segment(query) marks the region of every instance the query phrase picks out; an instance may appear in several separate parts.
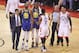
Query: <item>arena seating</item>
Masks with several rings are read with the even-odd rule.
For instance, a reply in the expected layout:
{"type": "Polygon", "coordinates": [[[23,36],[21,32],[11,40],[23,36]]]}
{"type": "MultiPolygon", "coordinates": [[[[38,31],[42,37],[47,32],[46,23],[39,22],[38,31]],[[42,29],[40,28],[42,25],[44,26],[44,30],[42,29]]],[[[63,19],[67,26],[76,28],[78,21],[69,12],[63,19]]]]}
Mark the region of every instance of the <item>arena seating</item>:
{"type": "MultiPolygon", "coordinates": [[[[49,13],[53,12],[53,7],[45,6],[41,6],[41,8],[45,8],[47,10],[45,11],[49,13]]],[[[72,17],[74,17],[79,18],[79,12],[77,12],[73,11],[75,12],[71,11],[70,13],[72,17]]],[[[5,6],[6,5],[5,0],[0,0],[0,6],[3,5],[5,6]]],[[[20,6],[20,8],[23,8],[23,6],[20,6]]]]}

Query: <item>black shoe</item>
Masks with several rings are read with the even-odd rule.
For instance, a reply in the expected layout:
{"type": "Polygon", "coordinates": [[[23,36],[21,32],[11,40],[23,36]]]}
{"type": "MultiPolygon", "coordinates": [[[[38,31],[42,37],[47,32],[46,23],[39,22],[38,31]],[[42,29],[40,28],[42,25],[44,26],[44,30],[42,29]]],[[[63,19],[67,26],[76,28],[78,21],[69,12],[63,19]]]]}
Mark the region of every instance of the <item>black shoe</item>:
{"type": "Polygon", "coordinates": [[[62,46],[64,46],[62,42],[61,45],[62,46]]]}
{"type": "Polygon", "coordinates": [[[14,49],[14,45],[13,44],[12,49],[14,49]]]}
{"type": "Polygon", "coordinates": [[[18,51],[17,47],[16,50],[17,51],[18,51]]]}
{"type": "Polygon", "coordinates": [[[60,43],[57,43],[57,47],[59,44],[60,43]]]}
{"type": "Polygon", "coordinates": [[[50,43],[50,46],[53,46],[53,43],[50,43]]]}
{"type": "Polygon", "coordinates": [[[67,44],[67,48],[69,46],[68,42],[67,44]]]}
{"type": "Polygon", "coordinates": [[[34,45],[30,46],[33,48],[34,48],[34,45]]]}

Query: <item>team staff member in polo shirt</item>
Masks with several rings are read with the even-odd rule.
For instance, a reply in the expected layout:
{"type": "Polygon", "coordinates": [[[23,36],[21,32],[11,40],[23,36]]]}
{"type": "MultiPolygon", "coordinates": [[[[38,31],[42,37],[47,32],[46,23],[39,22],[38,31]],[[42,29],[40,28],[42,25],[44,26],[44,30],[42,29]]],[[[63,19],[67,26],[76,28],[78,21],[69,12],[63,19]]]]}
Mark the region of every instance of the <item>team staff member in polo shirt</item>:
{"type": "Polygon", "coordinates": [[[53,46],[55,33],[56,30],[58,35],[58,33],[57,26],[59,18],[59,6],[56,5],[54,8],[54,11],[52,15],[52,19],[50,20],[53,20],[52,27],[52,34],[50,44],[51,45],[53,46]]]}

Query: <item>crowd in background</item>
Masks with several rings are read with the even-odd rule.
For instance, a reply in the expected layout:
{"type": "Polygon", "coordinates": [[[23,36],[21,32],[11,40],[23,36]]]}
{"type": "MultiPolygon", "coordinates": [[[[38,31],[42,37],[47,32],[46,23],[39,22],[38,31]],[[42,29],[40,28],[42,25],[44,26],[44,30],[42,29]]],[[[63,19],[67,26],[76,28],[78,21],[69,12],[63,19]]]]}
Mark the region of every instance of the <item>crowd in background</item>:
{"type": "MultiPolygon", "coordinates": [[[[62,5],[66,5],[67,8],[71,10],[78,10],[79,8],[79,0],[61,0],[63,1],[62,4],[62,5]]],[[[40,4],[44,5],[53,6],[58,4],[59,0],[31,0],[30,1],[42,3],[40,4]]],[[[20,2],[24,2],[28,0],[20,0],[20,2]]]]}
{"type": "MultiPolygon", "coordinates": [[[[66,5],[67,8],[71,10],[78,10],[79,12],[79,0],[61,0],[63,1],[62,4],[62,5],[66,5]]],[[[25,3],[27,1],[31,1],[32,3],[37,2],[38,2],[43,5],[53,6],[58,4],[59,0],[20,0],[21,3],[25,3]]]]}

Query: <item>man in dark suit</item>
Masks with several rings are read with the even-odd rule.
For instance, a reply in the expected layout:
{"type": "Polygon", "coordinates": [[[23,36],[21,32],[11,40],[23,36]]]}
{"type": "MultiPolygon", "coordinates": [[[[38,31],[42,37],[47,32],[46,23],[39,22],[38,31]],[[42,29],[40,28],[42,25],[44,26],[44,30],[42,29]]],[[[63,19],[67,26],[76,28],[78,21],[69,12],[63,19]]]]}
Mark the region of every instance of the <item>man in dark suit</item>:
{"type": "Polygon", "coordinates": [[[19,36],[20,38],[21,28],[21,18],[19,14],[19,10],[17,9],[15,9],[15,13],[11,18],[10,26],[12,34],[12,36],[13,48],[14,49],[18,50],[19,36]],[[15,38],[16,38],[16,39],[15,40],[15,38]]]}

